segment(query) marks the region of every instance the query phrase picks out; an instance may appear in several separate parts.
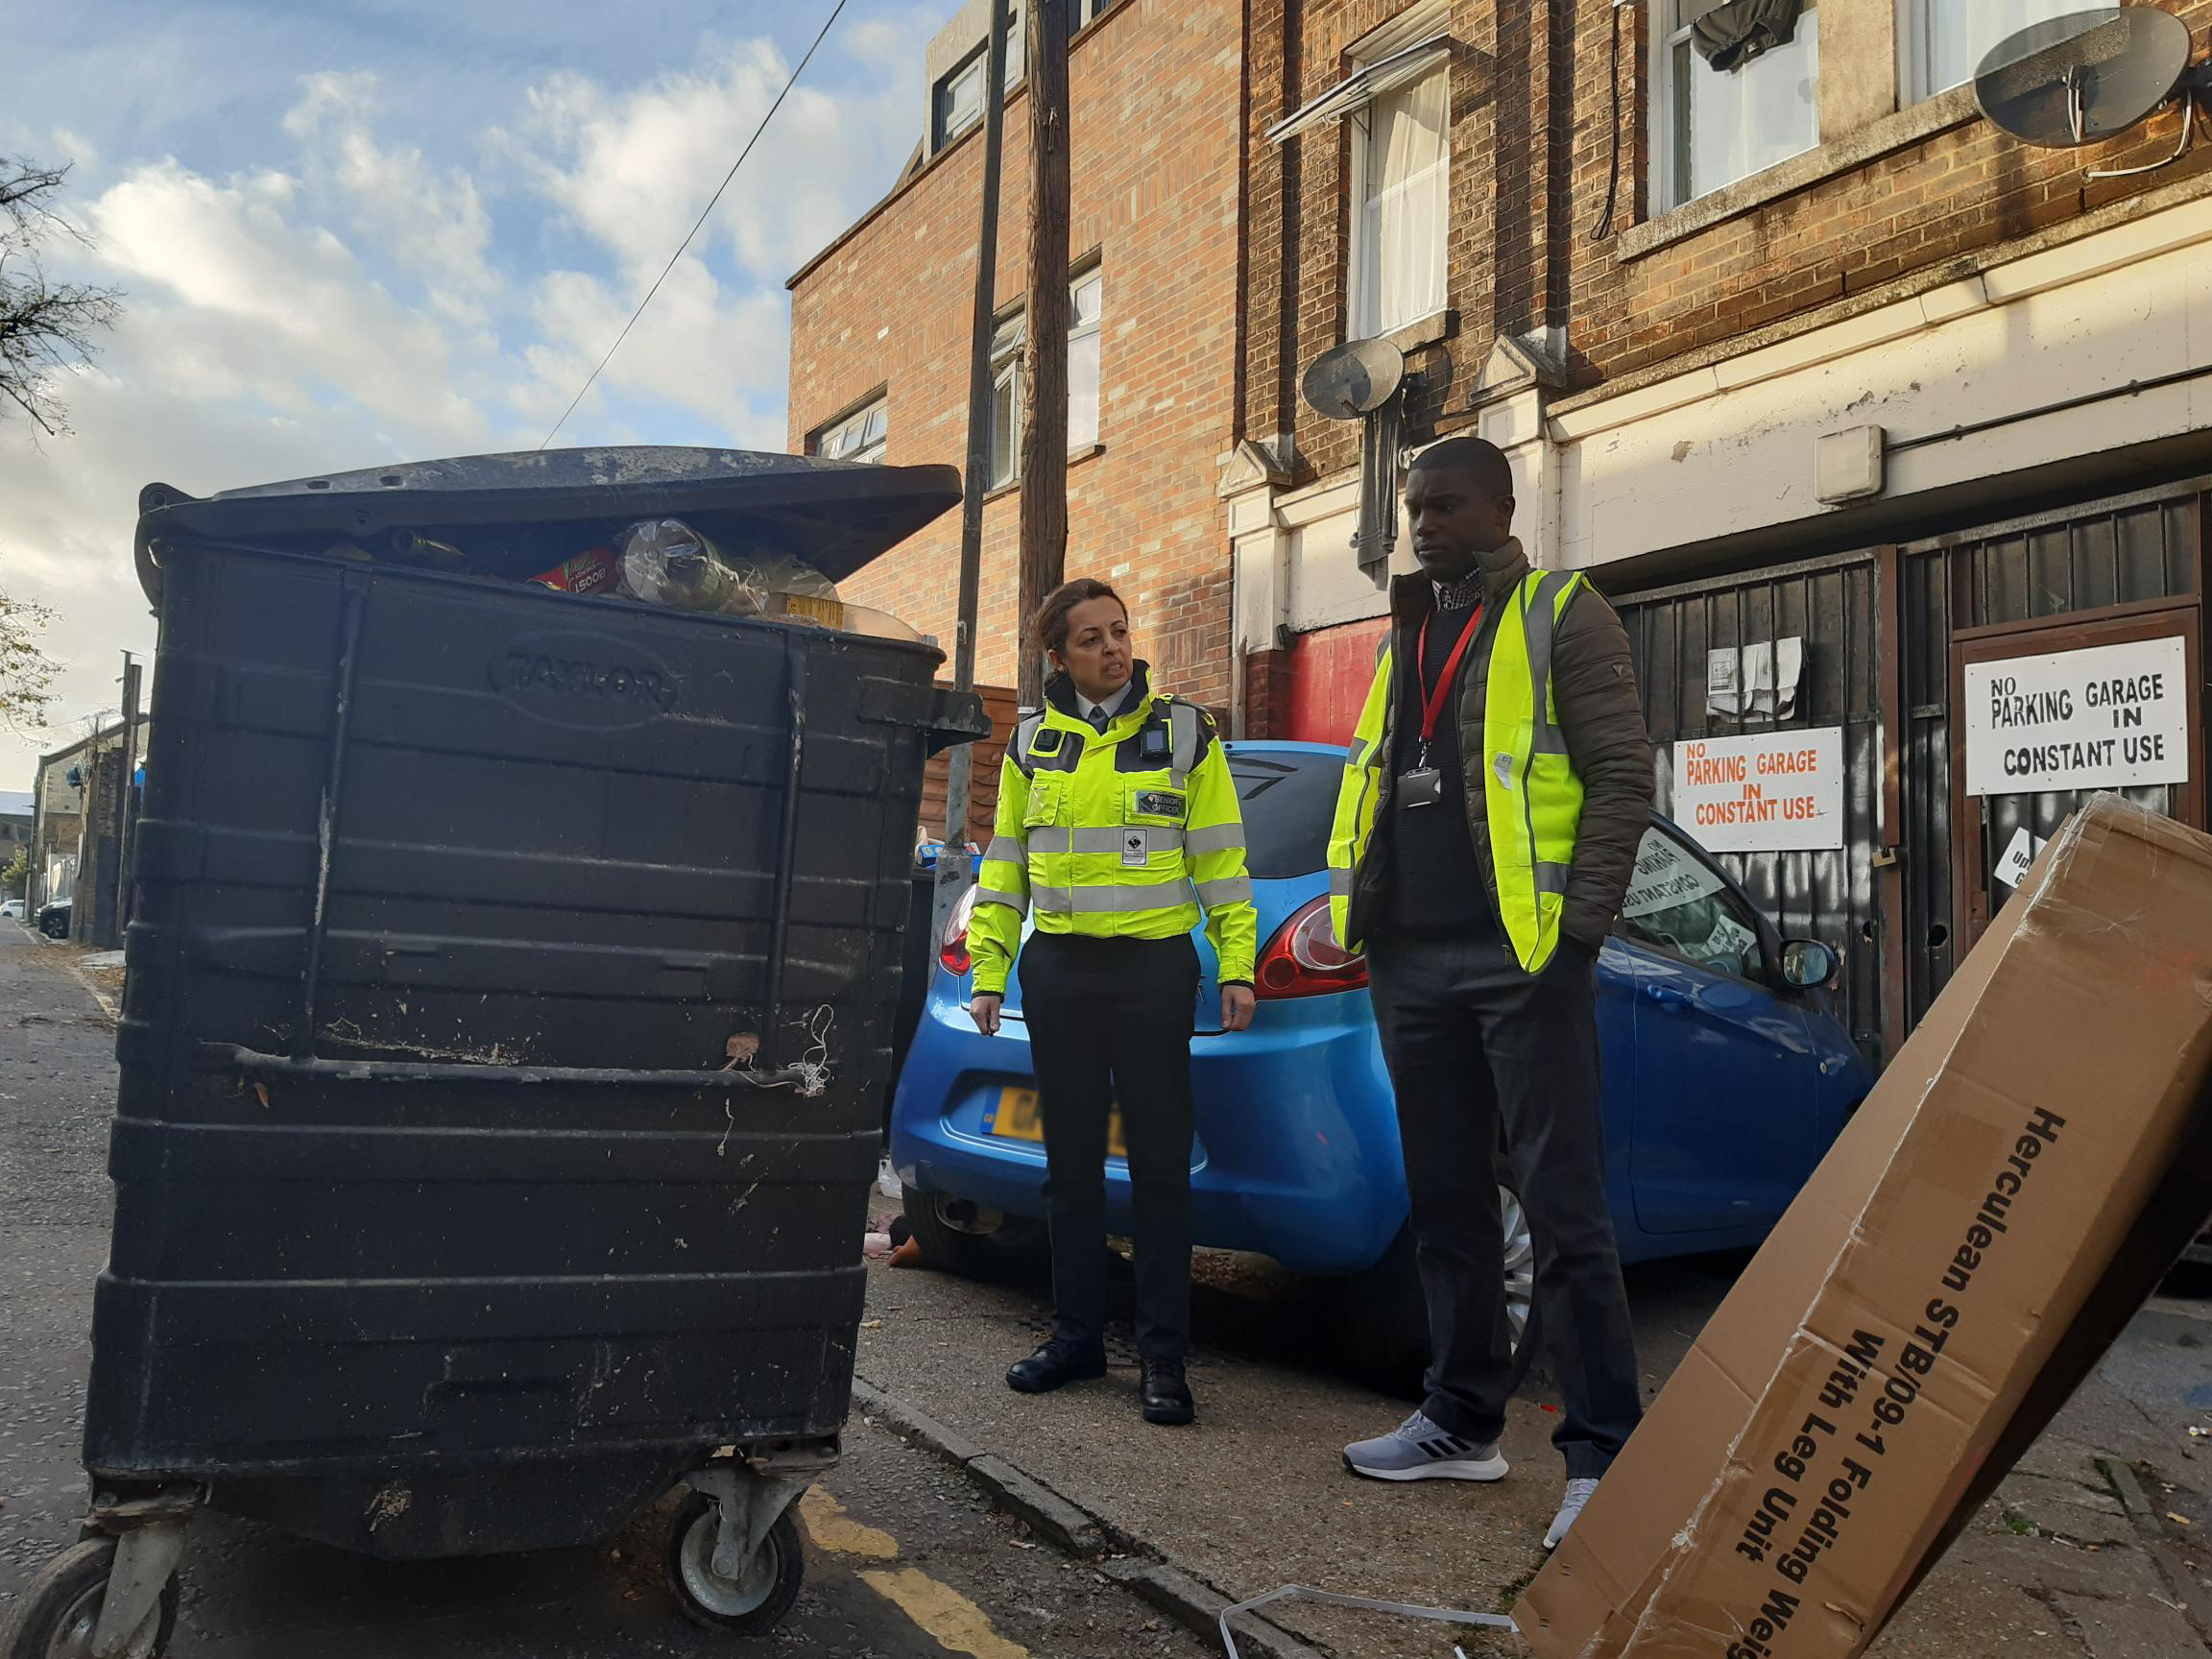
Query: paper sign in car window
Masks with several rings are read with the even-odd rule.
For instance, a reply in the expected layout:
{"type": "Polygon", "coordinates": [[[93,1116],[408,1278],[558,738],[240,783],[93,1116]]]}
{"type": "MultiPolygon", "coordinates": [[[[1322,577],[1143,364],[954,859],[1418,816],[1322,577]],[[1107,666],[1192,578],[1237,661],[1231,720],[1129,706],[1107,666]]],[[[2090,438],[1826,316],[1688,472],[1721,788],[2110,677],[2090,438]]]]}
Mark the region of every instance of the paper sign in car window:
{"type": "Polygon", "coordinates": [[[1723,890],[1722,878],[1689,854],[1662,830],[1647,830],[1641,844],[1636,869],[1623,903],[1623,914],[1630,918],[1644,918],[1695,902],[1723,890]]]}

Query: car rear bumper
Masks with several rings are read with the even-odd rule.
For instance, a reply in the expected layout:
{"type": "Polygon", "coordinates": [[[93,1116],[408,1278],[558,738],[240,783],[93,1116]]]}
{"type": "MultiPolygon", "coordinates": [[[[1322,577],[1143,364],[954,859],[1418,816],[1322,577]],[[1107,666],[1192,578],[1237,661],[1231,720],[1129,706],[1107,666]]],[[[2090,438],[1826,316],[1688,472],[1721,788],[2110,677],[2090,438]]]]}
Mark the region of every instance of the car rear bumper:
{"type": "MultiPolygon", "coordinates": [[[[1361,993],[1265,1004],[1254,1031],[1194,1038],[1192,1069],[1198,1125],[1192,1159],[1193,1236],[1201,1246],[1262,1252],[1297,1271],[1344,1275],[1380,1258],[1405,1221],[1407,1203],[1391,1094],[1361,993]]],[[[957,1000],[936,992],[907,1062],[894,1108],[891,1159],[902,1179],[918,1190],[972,1199],[1019,1216],[1046,1217],[1045,1146],[986,1132],[986,1116],[1006,1088],[1033,1088],[1025,1026],[1010,1018],[995,1039],[974,1033],[957,1000]]],[[[1110,1222],[1123,1231],[1133,1226],[1129,1174],[1123,1161],[1110,1158],[1105,1177],[1110,1222]]]]}

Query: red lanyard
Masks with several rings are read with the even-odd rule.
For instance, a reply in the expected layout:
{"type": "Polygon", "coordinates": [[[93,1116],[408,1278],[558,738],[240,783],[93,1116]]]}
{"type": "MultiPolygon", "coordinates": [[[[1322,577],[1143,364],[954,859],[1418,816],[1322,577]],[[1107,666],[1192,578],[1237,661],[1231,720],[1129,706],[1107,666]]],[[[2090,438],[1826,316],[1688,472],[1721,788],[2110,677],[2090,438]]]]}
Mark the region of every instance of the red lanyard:
{"type": "Polygon", "coordinates": [[[1478,604],[1464,626],[1433,689],[1428,689],[1425,664],[1427,627],[1425,622],[1417,637],[1416,657],[1417,687],[1423,695],[1423,713],[1421,729],[1421,764],[1427,764],[1427,756],[1444,709],[1449,701],[1459,664],[1481,621],[1484,606],[1478,604]]]}

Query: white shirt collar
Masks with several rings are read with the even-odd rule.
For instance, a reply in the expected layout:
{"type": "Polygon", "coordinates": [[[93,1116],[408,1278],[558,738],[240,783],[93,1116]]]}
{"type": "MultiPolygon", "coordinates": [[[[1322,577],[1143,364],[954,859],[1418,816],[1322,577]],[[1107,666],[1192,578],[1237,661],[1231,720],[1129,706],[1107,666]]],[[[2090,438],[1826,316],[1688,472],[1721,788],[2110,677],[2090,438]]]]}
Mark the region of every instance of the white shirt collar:
{"type": "Polygon", "coordinates": [[[1132,682],[1126,684],[1109,699],[1101,703],[1094,703],[1080,693],[1075,693],[1079,715],[1087,721],[1092,720],[1094,712],[1102,709],[1110,719],[1118,713],[1125,704],[1135,685],[1132,682]]]}

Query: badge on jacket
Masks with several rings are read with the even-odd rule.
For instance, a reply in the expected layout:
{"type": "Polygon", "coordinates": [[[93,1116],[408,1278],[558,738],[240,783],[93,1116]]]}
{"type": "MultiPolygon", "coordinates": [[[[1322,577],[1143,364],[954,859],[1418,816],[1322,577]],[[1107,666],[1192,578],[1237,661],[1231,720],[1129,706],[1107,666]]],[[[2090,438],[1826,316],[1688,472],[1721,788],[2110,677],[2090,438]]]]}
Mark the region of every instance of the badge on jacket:
{"type": "Polygon", "coordinates": [[[1146,830],[1142,828],[1134,828],[1123,830],[1121,860],[1122,868],[1144,868],[1148,862],[1148,838],[1146,830]]]}
{"type": "Polygon", "coordinates": [[[1140,793],[1137,802],[1137,810],[1148,815],[1180,820],[1184,817],[1186,807],[1184,798],[1172,792],[1148,792],[1140,793]]]}

